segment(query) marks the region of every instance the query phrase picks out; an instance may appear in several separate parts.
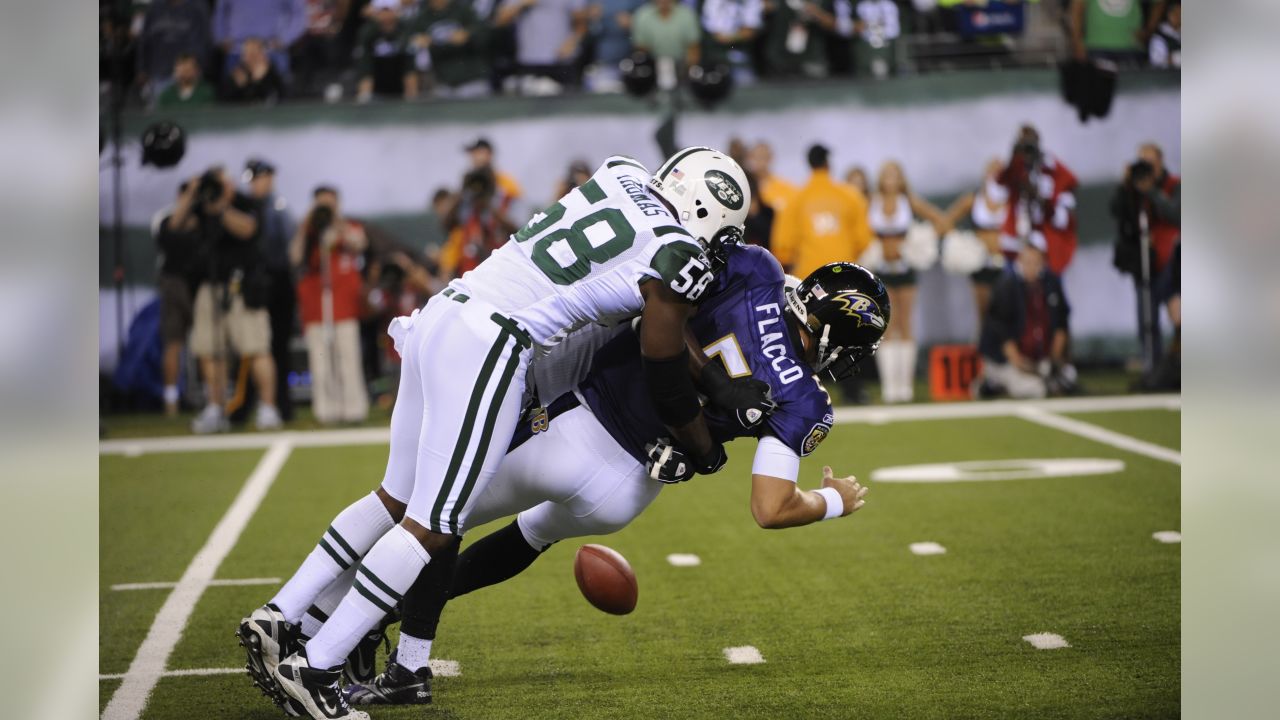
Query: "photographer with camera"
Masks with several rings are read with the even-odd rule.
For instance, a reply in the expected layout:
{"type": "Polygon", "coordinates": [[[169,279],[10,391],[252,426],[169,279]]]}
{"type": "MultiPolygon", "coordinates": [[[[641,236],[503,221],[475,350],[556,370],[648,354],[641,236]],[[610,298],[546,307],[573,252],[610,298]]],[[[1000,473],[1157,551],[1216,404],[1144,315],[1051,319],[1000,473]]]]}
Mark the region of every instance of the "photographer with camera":
{"type": "Polygon", "coordinates": [[[196,280],[191,347],[198,360],[207,391],[207,404],[191,425],[194,432],[201,434],[225,431],[230,425],[224,413],[227,373],[225,354],[229,343],[251,369],[260,400],[254,422],[259,429],[276,429],[282,424],[273,400],[275,396],[275,369],[269,352],[270,328],[266,309],[266,284],[257,249],[258,222],[256,201],[238,192],[222,167],[215,167],[190,181],[176,204],[168,222],[181,229],[194,216],[197,230],[192,238],[198,245],[199,262],[195,264],[196,280]]]}
{"type": "Polygon", "coordinates": [[[295,291],[289,254],[289,246],[296,229],[296,224],[283,197],[277,194],[275,188],[276,169],[271,163],[261,158],[254,157],[247,160],[242,178],[247,186],[248,194],[259,203],[260,228],[258,241],[267,278],[268,291],[266,305],[271,327],[271,352],[276,373],[276,389],[275,404],[284,422],[291,421],[293,414],[288,380],[291,369],[290,345],[294,331],[297,312],[295,291]]]}
{"type": "Polygon", "coordinates": [[[1138,159],[1126,168],[1124,179],[1111,199],[1110,210],[1118,225],[1112,264],[1119,270],[1133,277],[1138,298],[1139,330],[1144,374],[1141,385],[1152,390],[1180,385],[1176,351],[1180,343],[1180,316],[1172,307],[1169,314],[1174,323],[1175,336],[1170,355],[1165,363],[1160,326],[1160,306],[1173,299],[1174,274],[1179,271],[1175,250],[1180,243],[1180,178],[1166,171],[1162,149],[1153,143],[1146,143],[1139,148],[1138,159]]]}
{"type": "Polygon", "coordinates": [[[464,177],[462,193],[444,222],[449,235],[441,252],[440,262],[441,276],[449,278],[458,277],[479,265],[495,250],[503,245],[518,226],[510,220],[509,214],[512,197],[500,192],[493,168],[483,167],[469,171],[464,177]]]}
{"type": "Polygon", "coordinates": [[[359,327],[363,289],[361,270],[363,253],[368,243],[364,229],[358,222],[341,216],[338,191],[330,186],[319,186],[313,192],[313,204],[290,244],[290,259],[299,272],[297,291],[307,348],[312,390],[312,407],[316,419],[323,423],[363,421],[367,417],[369,404],[364,376],[359,327]]]}
{"type": "Polygon", "coordinates": [[[161,211],[153,221],[153,234],[160,256],[160,267],[157,279],[157,291],[160,302],[160,329],[163,346],[162,365],[164,407],[166,417],[176,417],[179,412],[179,381],[181,374],[182,354],[192,327],[192,291],[208,261],[201,256],[198,219],[189,209],[195,192],[194,182],[188,180],[180,186],[176,204],[161,211]],[[174,219],[179,206],[185,207],[179,221],[174,219]]]}
{"type": "Polygon", "coordinates": [[[1010,261],[1017,257],[1027,242],[1042,245],[1050,271],[1060,277],[1070,264],[1078,242],[1075,190],[1078,184],[1076,177],[1058,158],[1042,150],[1038,130],[1029,124],[1020,128],[1009,162],[997,178],[1008,194],[1007,210],[1001,230],[1001,250],[1010,261]]]}

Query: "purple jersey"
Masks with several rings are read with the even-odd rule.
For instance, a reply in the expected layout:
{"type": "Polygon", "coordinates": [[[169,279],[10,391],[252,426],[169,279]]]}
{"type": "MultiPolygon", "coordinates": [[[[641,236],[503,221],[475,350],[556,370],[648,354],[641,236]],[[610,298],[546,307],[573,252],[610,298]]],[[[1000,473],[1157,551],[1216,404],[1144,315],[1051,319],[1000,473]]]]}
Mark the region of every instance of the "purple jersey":
{"type": "MultiPolygon", "coordinates": [[[[778,408],[757,432],[774,436],[800,456],[809,455],[830,431],[834,418],[829,396],[807,364],[787,327],[783,269],[770,253],[757,246],[730,247],[727,266],[720,271],[689,325],[713,362],[722,362],[732,377],[750,375],[769,384],[778,408]]],[[[639,337],[627,330],[601,348],[594,356],[591,371],[579,387],[583,399],[610,434],[638,460],[645,461],[645,445],[670,434],[652,406],[642,370],[639,337]]],[[[721,442],[749,435],[730,414],[709,406],[703,410],[712,436],[721,442]]]]}

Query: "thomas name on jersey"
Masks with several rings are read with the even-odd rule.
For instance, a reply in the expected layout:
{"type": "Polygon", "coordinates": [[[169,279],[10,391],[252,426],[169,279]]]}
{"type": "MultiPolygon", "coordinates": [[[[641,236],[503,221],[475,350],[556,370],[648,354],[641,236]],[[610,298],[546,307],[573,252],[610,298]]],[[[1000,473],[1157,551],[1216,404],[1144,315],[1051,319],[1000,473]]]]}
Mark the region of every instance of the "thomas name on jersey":
{"type": "Polygon", "coordinates": [[[623,190],[643,214],[650,217],[662,215],[671,215],[662,204],[654,200],[648,193],[643,182],[629,175],[619,175],[618,180],[623,190]]]}

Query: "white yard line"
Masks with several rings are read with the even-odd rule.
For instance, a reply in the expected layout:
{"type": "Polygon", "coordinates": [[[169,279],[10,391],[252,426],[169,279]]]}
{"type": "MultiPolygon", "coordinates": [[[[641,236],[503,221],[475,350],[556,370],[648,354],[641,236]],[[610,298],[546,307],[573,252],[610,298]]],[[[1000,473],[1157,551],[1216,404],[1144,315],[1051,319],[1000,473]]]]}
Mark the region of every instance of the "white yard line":
{"type": "MultiPolygon", "coordinates": [[[[275,585],[281,582],[281,578],[245,578],[241,579],[218,579],[212,580],[207,584],[212,587],[231,586],[244,586],[275,585]]],[[[123,583],[110,586],[112,591],[127,591],[175,588],[178,582],[143,582],[141,583],[123,583]]]]}
{"type": "Polygon", "coordinates": [[[233,547],[264,498],[290,454],[293,444],[287,439],[278,439],[266,452],[204,545],[191,562],[159,611],[127,672],[102,714],[102,720],[135,720],[142,714],[150,694],[165,671],[168,659],[181,637],[189,618],[202,594],[210,584],[220,564],[233,547]]]}
{"type": "Polygon", "coordinates": [[[115,454],[133,457],[148,453],[265,449],[281,441],[287,441],[294,447],[327,447],[331,446],[388,444],[389,440],[389,427],[373,427],[331,430],[293,431],[266,433],[249,433],[197,436],[182,436],[104,441],[100,443],[100,454],[115,454]]]}
{"type": "MultiPolygon", "coordinates": [[[[1080,413],[1156,409],[1178,410],[1181,406],[1180,394],[1049,399],[1040,401],[1004,401],[944,403],[875,407],[843,407],[835,409],[836,423],[878,423],[1015,416],[1024,409],[1040,409],[1051,412],[1080,413]]],[[[369,428],[194,436],[108,440],[99,443],[99,453],[132,457],[152,453],[263,449],[286,440],[295,447],[320,447],[388,444],[389,427],[369,428]]]]}
{"type": "Polygon", "coordinates": [[[1126,435],[1092,424],[1053,413],[1041,408],[1032,406],[1020,408],[1017,415],[1028,421],[1082,437],[1117,448],[1181,466],[1180,452],[1126,435]]]}
{"type": "MultiPolygon", "coordinates": [[[[247,671],[243,667],[230,667],[226,668],[202,668],[171,670],[161,673],[161,677],[210,676],[214,675],[243,674],[247,671]]],[[[429,661],[434,675],[438,677],[457,677],[461,675],[460,665],[458,661],[443,659],[433,659],[429,661]]],[[[128,674],[99,674],[99,681],[124,679],[128,674]]]]}

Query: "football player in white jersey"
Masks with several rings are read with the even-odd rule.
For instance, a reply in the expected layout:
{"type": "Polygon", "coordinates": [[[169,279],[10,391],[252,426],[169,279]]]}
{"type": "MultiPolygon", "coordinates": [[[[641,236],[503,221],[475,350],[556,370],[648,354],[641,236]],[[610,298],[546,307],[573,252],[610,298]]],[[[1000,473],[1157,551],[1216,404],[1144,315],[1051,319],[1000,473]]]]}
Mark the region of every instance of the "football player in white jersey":
{"type": "MultiPolygon", "coordinates": [[[[693,147],[676,152],[653,176],[637,161],[619,156],[608,158],[588,181],[533,218],[499,250],[408,317],[395,319],[389,330],[402,357],[402,378],[392,419],[389,460],[380,488],[341,511],[296,573],[272,600],[243,620],[238,630],[253,681],[288,712],[325,720],[368,717],[349,707],[338,689],[342,665],[353,648],[393,608],[428,563],[451,569],[471,510],[501,462],[523,405],[530,362],[569,334],[592,323],[609,324],[640,315],[643,374],[659,416],[700,473],[713,473],[726,461],[723,446],[709,433],[693,382],[706,358],[690,359],[684,327],[714,274],[707,252],[729,237],[740,235],[750,200],[746,176],[736,162],[711,148],[693,147]],[[304,649],[296,652],[299,619],[317,595],[341,573],[355,566],[354,586],[304,649]]],[[[433,572],[433,591],[444,597],[452,581],[450,572],[433,572]]]]}
{"type": "MultiPolygon", "coordinates": [[[[731,248],[689,329],[726,372],[739,372],[772,381],[778,406],[760,426],[748,427],[733,413],[711,405],[705,408],[709,427],[716,438],[758,437],[751,473],[751,511],[762,528],[792,527],[849,515],[863,506],[867,490],[851,477],[837,477],[826,467],[820,489],[805,492],[798,485],[801,458],[812,453],[832,429],[833,411],[822,381],[839,381],[853,375],[859,361],[873,355],[891,317],[888,296],[881,281],[862,267],[835,262],[813,272],[807,280],[785,279],[781,267],[768,251],[755,245],[731,248]]],[[[493,483],[478,500],[471,520],[476,524],[519,513],[508,526],[470,544],[460,557],[448,600],[510,578],[523,571],[556,541],[615,532],[643,513],[665,484],[689,480],[688,464],[677,449],[659,438],[666,432],[634,380],[641,363],[635,335],[625,329],[593,354],[589,370],[576,387],[526,414],[493,483]]],[[[437,568],[431,565],[404,596],[399,642],[384,671],[371,681],[351,683],[343,690],[352,706],[432,703],[430,653],[444,604],[421,601],[419,589],[437,568]]],[[[341,589],[326,591],[307,615],[318,619],[332,611],[341,589]]],[[[308,617],[306,631],[316,623],[308,617]]],[[[345,575],[336,584],[350,583],[345,575]]]]}

